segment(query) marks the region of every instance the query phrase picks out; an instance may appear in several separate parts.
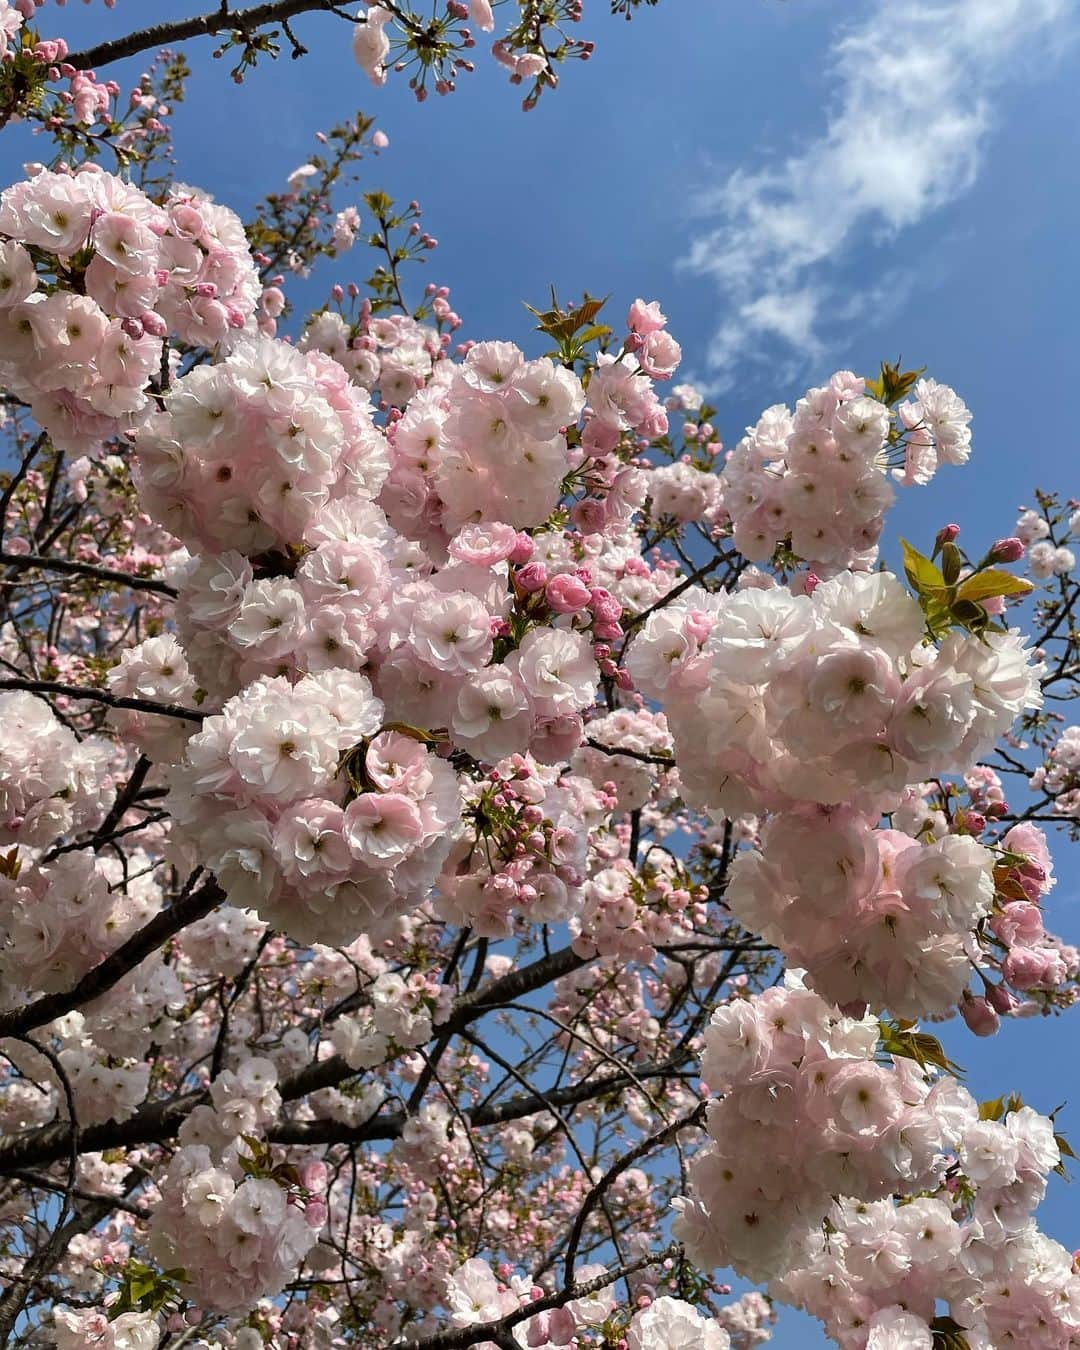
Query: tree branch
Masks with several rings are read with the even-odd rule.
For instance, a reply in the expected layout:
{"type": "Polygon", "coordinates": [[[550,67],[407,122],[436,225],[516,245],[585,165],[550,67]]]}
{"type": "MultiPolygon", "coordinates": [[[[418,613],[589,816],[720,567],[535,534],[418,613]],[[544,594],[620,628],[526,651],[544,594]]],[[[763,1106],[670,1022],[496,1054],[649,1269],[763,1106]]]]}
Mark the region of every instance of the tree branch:
{"type": "Polygon", "coordinates": [[[176,597],[176,589],[164,582],[111,569],[62,558],[44,557],[33,554],[16,554],[0,550],[0,564],[15,568],[34,569],[88,578],[110,584],[120,585],[132,590],[154,592],[170,597],[176,597]]]}
{"type": "Polygon", "coordinates": [[[285,24],[291,17],[308,12],[341,13],[330,0],[268,0],[263,3],[239,10],[231,10],[224,3],[208,14],[156,24],[67,56],[64,61],[78,69],[96,69],[121,59],[146,51],[174,45],[187,39],[237,31],[252,32],[264,25],[274,23],[285,24]]]}
{"type": "Polygon", "coordinates": [[[102,690],[84,688],[53,681],[19,678],[0,679],[0,689],[55,694],[77,699],[95,702],[114,709],[126,709],[201,723],[210,714],[181,706],[140,699],[117,696],[102,690]]]}
{"type": "Polygon", "coordinates": [[[591,1280],[569,1285],[559,1292],[544,1296],[495,1321],[472,1324],[416,1341],[398,1341],[393,1343],[391,1350],[408,1345],[414,1350],[463,1350],[489,1340],[506,1343],[505,1336],[514,1326],[543,1312],[597,1292],[629,1275],[678,1255],[681,1250],[679,1244],[672,1244],[659,1252],[618,1267],[591,1280]]]}
{"type": "Polygon", "coordinates": [[[21,1009],[0,1014],[0,1036],[16,1036],[43,1025],[101,996],[179,931],[209,913],[226,898],[217,883],[211,879],[187,895],[179,898],[133,935],[114,952],[80,979],[70,990],[48,995],[21,1009]]]}

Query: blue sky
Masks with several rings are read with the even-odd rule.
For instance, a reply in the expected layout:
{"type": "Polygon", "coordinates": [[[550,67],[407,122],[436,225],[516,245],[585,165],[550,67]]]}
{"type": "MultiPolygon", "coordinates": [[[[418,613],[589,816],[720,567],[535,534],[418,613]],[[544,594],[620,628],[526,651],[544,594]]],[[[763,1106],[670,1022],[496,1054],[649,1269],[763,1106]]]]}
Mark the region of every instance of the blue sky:
{"type": "MultiPolygon", "coordinates": [[[[900,357],[957,388],[974,412],[974,455],[966,469],[945,469],[928,488],[905,491],[892,517],[886,553],[901,533],[925,544],[947,520],[959,520],[972,548],[1007,532],[1034,485],[1080,493],[1075,471],[1076,309],[1080,294],[1080,125],[1076,111],[1078,0],[665,0],[628,23],[607,18],[604,0],[587,0],[585,34],[598,42],[592,62],[566,67],[561,87],[525,115],[502,70],[484,57],[451,98],[416,105],[402,80],[374,90],[351,61],[346,27],[332,16],[307,16],[293,25],[312,53],[304,60],[268,62],[238,90],[204,40],[187,45],[196,73],[176,126],[180,173],[243,212],[309,157],[313,133],[361,108],[378,116],[391,147],[365,167],[363,186],[422,201],[427,228],[442,241],[429,266],[430,279],[450,285],[468,336],[534,341],[522,301],[541,302],[553,281],[563,296],[611,293],[615,316],[636,296],[660,299],[686,355],[683,373],[715,389],[720,431],[730,445],[769,403],[791,400],[839,367],[874,372],[880,359],[900,357]]],[[[1070,1100],[1061,1125],[1080,1139],[1075,1016],[1015,1025],[988,1043],[946,1030],[945,1038],[979,1097],[1015,1088],[1044,1111],[1070,1100]]],[[[80,47],[148,21],[211,9],[209,2],[118,0],[115,10],[45,7],[39,27],[80,47]]],[[[1049,909],[1058,932],[1080,942],[1077,868],[1058,839],[1059,881],[1049,909]]],[[[1080,1239],[1064,1184],[1056,1181],[1042,1215],[1045,1228],[1072,1248],[1080,1239]]],[[[774,1344],[781,1350],[811,1350],[825,1341],[806,1320],[784,1313],[774,1344]]],[[[36,152],[25,135],[10,130],[0,151],[5,182],[36,152]]],[[[352,275],[345,261],[308,284],[309,304],[352,275]]],[[[371,267],[359,251],[353,264],[358,281],[371,267]]]]}

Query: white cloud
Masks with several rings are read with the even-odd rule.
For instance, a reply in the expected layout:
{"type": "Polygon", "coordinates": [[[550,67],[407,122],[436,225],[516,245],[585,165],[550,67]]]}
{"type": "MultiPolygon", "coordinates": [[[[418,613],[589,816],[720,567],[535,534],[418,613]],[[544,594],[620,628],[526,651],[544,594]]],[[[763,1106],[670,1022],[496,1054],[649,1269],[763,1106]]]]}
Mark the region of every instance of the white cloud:
{"type": "MultiPolygon", "coordinates": [[[[833,102],[822,134],[778,165],[754,172],[740,169],[700,199],[702,214],[715,223],[693,240],[684,265],[716,281],[725,317],[707,352],[715,389],[731,384],[736,364],[775,352],[777,342],[801,363],[816,361],[824,352],[824,322],[837,314],[829,274],[853,239],[875,230],[888,236],[914,224],[967,190],[975,180],[985,139],[993,121],[992,95],[1008,78],[1033,78],[1034,55],[1064,41],[1064,26],[1076,0],[880,0],[859,24],[840,30],[832,45],[833,102]]],[[[872,309],[881,301],[881,286],[864,297],[872,309]]],[[[851,291],[845,286],[843,303],[850,309],[851,291]]]]}

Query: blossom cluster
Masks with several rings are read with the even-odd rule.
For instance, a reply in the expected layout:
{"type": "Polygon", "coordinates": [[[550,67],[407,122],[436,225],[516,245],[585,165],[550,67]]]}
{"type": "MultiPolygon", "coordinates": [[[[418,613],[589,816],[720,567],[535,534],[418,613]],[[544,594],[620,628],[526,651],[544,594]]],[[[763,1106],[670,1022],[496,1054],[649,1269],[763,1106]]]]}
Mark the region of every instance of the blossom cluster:
{"type": "Polygon", "coordinates": [[[871,797],[884,806],[889,795],[936,772],[962,771],[1012,725],[1022,708],[1038,706],[1040,669],[1017,630],[981,636],[953,632],[937,646],[924,643],[924,619],[917,603],[892,574],[843,572],[805,594],[755,579],[726,597],[692,589],[651,617],[633,642],[626,664],[639,690],[664,701],[689,802],[734,816],[808,802],[833,805],[871,797]]]}
{"type": "Polygon", "coordinates": [[[378,491],[388,468],[382,436],[373,425],[368,402],[353,389],[342,367],[314,351],[303,354],[284,342],[263,338],[241,339],[225,362],[195,368],[172,386],[164,412],[153,416],[138,438],[140,492],[147,509],[193,550],[212,554],[233,547],[248,555],[287,550],[308,542],[321,510],[343,498],[368,502],[378,491]]]}
{"type": "Polygon", "coordinates": [[[302,941],[348,941],[419,903],[430,889],[450,849],[459,812],[459,796],[455,772],[410,735],[381,729],[382,707],[365,676],[337,670],[331,676],[306,676],[293,685],[284,677],[254,680],[189,740],[184,763],[174,769],[170,802],[178,826],[197,846],[235,906],[255,909],[264,920],[302,941]],[[338,772],[346,756],[350,772],[338,772]]]}
{"type": "MultiPolygon", "coordinates": [[[[719,1321],[706,1317],[684,1300],[665,1295],[653,1300],[646,1295],[620,1332],[620,1343],[632,1350],[730,1350],[735,1344],[719,1321]]],[[[524,1308],[544,1295],[543,1289],[513,1276],[507,1281],[500,1280],[488,1262],[474,1257],[447,1274],[444,1297],[452,1326],[463,1327],[496,1320],[524,1308]]],[[[616,1299],[610,1286],[521,1320],[514,1329],[516,1343],[531,1350],[546,1350],[582,1343],[580,1339],[603,1328],[616,1309],[616,1299]]],[[[602,1265],[583,1265],[577,1270],[577,1282],[581,1285],[606,1272],[602,1265]]],[[[731,1306],[736,1325],[742,1316],[752,1324],[757,1320],[736,1305],[731,1306]]],[[[477,1342],[478,1347],[487,1346],[492,1342],[477,1342]]]]}
{"type": "Polygon", "coordinates": [[[387,971],[376,977],[363,991],[368,1003],[359,1013],[342,1015],[335,1020],[331,1034],[333,1043],[350,1067],[358,1070],[379,1064],[387,1058],[392,1047],[409,1048],[425,1044],[431,1038],[434,1026],[446,1021],[453,1000],[448,988],[418,974],[407,983],[400,975],[387,971]]]}
{"type": "Polygon", "coordinates": [[[717,1009],[705,1033],[701,1077],[716,1096],[709,1104],[707,1126],[712,1142],[694,1156],[690,1164],[691,1198],[682,1200],[675,1230],[698,1265],[729,1265],[755,1281],[766,1281],[797,1265],[805,1246],[826,1216],[834,1193],[865,1201],[935,1189],[942,1173],[943,1134],[921,1077],[901,1062],[887,1068],[875,1062],[880,1029],[874,1017],[846,1017],[817,995],[801,987],[777,987],[717,1009]],[[749,1134],[758,1141],[751,1150],[744,1145],[749,1134]]]}
{"type": "Polygon", "coordinates": [[[944,1126],[950,1166],[943,1188],[897,1206],[886,1198],[868,1203],[844,1197],[831,1205],[825,1225],[809,1240],[807,1256],[773,1284],[778,1295],[821,1319],[842,1350],[899,1346],[931,1350],[939,1300],[944,1302],[970,1345],[1022,1345],[1038,1350],[1070,1344],[1080,1330],[1080,1281],[1072,1254],[1040,1232],[1031,1215],[1045,1192],[1047,1174],[1059,1164],[1059,1150],[1051,1121],[1025,1106],[1009,1110],[1003,1119],[982,1118],[978,1105],[962,1086],[954,1083],[935,1111],[944,1126]]]}
{"type": "Polygon", "coordinates": [[[247,1308],[262,1296],[280,1293],[315,1244],[326,1213],[318,1205],[306,1210],[295,1192],[274,1177],[238,1176],[240,1169],[215,1166],[205,1145],[184,1145],[176,1152],[162,1183],[160,1200],[150,1225],[150,1249],[165,1269],[185,1269],[192,1293],[202,1306],[222,1311],[247,1308]]]}
{"type": "MultiPolygon", "coordinates": [[[[1015,526],[1015,534],[1026,547],[1029,570],[1034,577],[1041,580],[1065,575],[1075,567],[1076,557],[1073,550],[1064,545],[1055,543],[1051,538],[1051,526],[1045,516],[1034,510],[1026,509],[1021,514],[1015,526]]],[[[1077,535],[1080,531],[1080,523],[1075,512],[1070,525],[1070,533],[1077,535]]]]}
{"type": "Polygon", "coordinates": [[[108,806],[112,788],[113,746],[102,737],[77,738],[55,715],[46,702],[29,693],[15,691],[0,694],[0,721],[5,729],[0,749],[0,845],[18,844],[31,848],[43,849],[59,837],[86,831],[101,823],[108,806]]]}
{"type": "Polygon", "coordinates": [[[490,937],[509,936],[515,919],[551,923],[565,922],[580,911],[589,860],[590,832],[605,825],[612,803],[609,797],[595,791],[585,779],[539,763],[530,757],[516,755],[496,765],[487,777],[472,784],[465,803],[465,829],[455,847],[439,889],[438,912],[448,919],[490,937]]]}
{"type": "Polygon", "coordinates": [[[774,815],[763,832],[760,851],[744,852],[736,860],[726,898],[734,916],[768,941],[781,943],[789,962],[806,970],[812,987],[831,1003],[887,1008],[901,1018],[947,1015],[958,1003],[970,979],[972,931],[990,912],[995,893],[992,854],[972,837],[952,835],[924,844],[899,831],[872,828],[872,822],[855,810],[841,808],[774,815]]]}
{"type": "Polygon", "coordinates": [[[58,447],[81,454],[95,450],[104,439],[138,425],[152,406],[147,385],[161,375],[163,337],[214,348],[250,325],[261,288],[238,216],[196,192],[176,190],[161,207],[132,185],[89,164],[74,174],[45,170],[6,189],[0,197],[0,374],[6,387],[28,402],[35,418],[58,447]]]}
{"type": "Polygon", "coordinates": [[[1080,817],[1080,726],[1070,725],[1065,727],[1047,751],[1045,763],[1037,767],[1030,780],[1031,788],[1053,798],[1053,811],[1064,817],[1080,817]]]}
{"type": "MultiPolygon", "coordinates": [[[[52,1028],[52,1037],[58,1051],[56,1065],[37,1050],[15,1040],[2,1041],[4,1056],[23,1071],[28,1081],[38,1084],[29,1119],[50,1118],[55,1112],[62,1118],[70,1118],[68,1091],[78,1120],[85,1125],[129,1119],[145,1097],[151,1072],[148,1064],[121,1051],[113,1055],[99,1046],[87,1027],[91,1020],[74,1011],[59,1019],[52,1028]],[[64,1076],[62,1083],[57,1065],[64,1076]]],[[[18,1094],[4,1092],[3,1115],[17,1125],[28,1104],[18,1094]]]]}
{"type": "Polygon", "coordinates": [[[156,1316],[151,1313],[127,1312],[111,1318],[105,1313],[95,1310],[74,1309],[62,1306],[55,1309],[53,1315],[53,1328],[56,1350],[130,1350],[156,1350],[160,1339],[160,1327],[156,1316]]]}
{"type": "Polygon", "coordinates": [[[403,409],[417,392],[429,383],[435,363],[443,354],[447,343],[435,329],[406,315],[372,315],[362,308],[361,323],[352,326],[336,310],[328,309],[313,317],[304,330],[297,345],[302,352],[315,350],[333,358],[347,371],[354,383],[366,390],[378,390],[381,400],[397,410],[403,409]]]}
{"type": "Polygon", "coordinates": [[[819,1318],[843,1350],[931,1347],[937,1304],[942,1299],[973,1345],[1061,1346],[1070,1342],[1080,1324],[1080,1280],[1069,1252],[1040,1234],[1031,1216],[1061,1155],[1051,1120],[1011,1100],[982,1110],[955,1078],[922,1073],[907,1059],[875,1064],[876,1023],[848,1018],[796,984],[718,1009],[707,1030],[702,1074],[720,1098],[709,1105],[708,1128],[713,1141],[691,1164],[692,1198],[684,1202],[676,1227],[697,1260],[710,1264],[728,1263],[819,1318]],[[752,1130],[758,1147],[744,1150],[738,1140],[752,1130]]]}
{"type": "Polygon", "coordinates": [[[113,889],[120,869],[116,860],[96,856],[88,849],[77,849],[40,865],[28,860],[14,876],[0,874],[0,893],[4,901],[3,926],[4,945],[0,952],[0,963],[13,987],[57,991],[68,988],[154,915],[160,904],[160,891],[153,883],[113,889]]]}
{"type": "Polygon", "coordinates": [[[952,390],[929,379],[917,381],[914,398],[900,405],[894,416],[887,404],[868,394],[865,380],[848,371],[837,372],[826,386],[810,390],[792,412],[782,404],[770,408],[729,455],[721,476],[724,505],[734,527],[733,540],[742,555],[754,562],[768,561],[783,542],[820,575],[872,565],[893,491],[886,475],[897,446],[902,446],[903,464],[891,472],[903,485],[927,483],[940,463],[962,464],[970,457],[970,412],[952,390]]]}
{"type": "MultiPolygon", "coordinates": [[[[267,253],[249,254],[235,217],[187,188],[151,197],[98,170],[39,172],[0,199],[0,374],[62,450],[83,455],[14,483],[12,567],[73,636],[16,615],[0,634],[0,656],[44,687],[0,696],[0,974],[31,1021],[35,992],[66,992],[154,918],[169,941],[74,1011],[36,1024],[42,1051],[16,1037],[0,1045],[0,1122],[35,1144],[81,1133],[139,1144],[83,1162],[70,1176],[125,1203],[62,1258],[68,1287],[116,1312],[105,1285],[130,1260],[152,1257],[187,1312],[160,1315],[168,1334],[214,1336],[223,1350],[335,1350],[362,1337],[383,1345],[509,1317],[522,1350],[607,1341],[629,1350],[746,1350],[768,1338],[773,1312],[759,1294],[713,1309],[716,1281],[647,1257],[681,1175],[655,1163],[650,1140],[607,1177],[602,1170],[649,1133],[702,1117],[691,1062],[703,1042],[709,1145],[693,1159],[677,1232],[698,1265],[728,1264],[820,1317],[845,1350],[934,1346],[939,1297],[978,1346],[1067,1344],[1077,1298],[1071,1266],[1030,1219],[1061,1151],[1051,1123],[1013,1102],[981,1112],[951,1079],[928,1073],[915,1018],[961,1015],[973,1033],[1074,1001],[1080,954],[1047,933],[1042,905],[1055,879],[1043,833],[1008,810],[1000,773],[979,761],[1022,715],[1047,761],[1032,783],[1069,814],[1077,759],[1071,728],[1053,742],[1039,684],[1055,677],[1005,619],[1015,577],[965,603],[956,589],[991,565],[965,570],[950,526],[908,580],[872,570],[892,480],[917,484],[970,453],[969,412],[950,388],[912,377],[903,393],[842,371],[796,406],[767,411],[722,468],[712,411],[689,385],[658,396],[682,358],[657,303],[634,302],[621,338],[590,325],[596,302],[538,317],[557,353],[532,360],[510,342],[450,343],[458,318],[435,287],[432,325],[365,304],[314,316],[295,344],[273,336],[286,301],[267,253]],[[611,1282],[575,1299],[536,1253],[560,1252],[580,1215],[583,1260],[611,1238],[632,1296],[620,1309],[616,1272],[578,1264],[573,1279],[611,1282]],[[175,931],[201,868],[214,875],[224,903],[175,931]],[[48,534],[54,490],[87,527],[48,534]],[[74,599],[53,594],[49,564],[70,575],[74,599]],[[98,607],[89,581],[105,576],[119,593],[98,607]],[[802,972],[774,988],[776,954],[802,972]],[[94,683],[97,704],[56,692],[94,683]]],[[[986,556],[1066,579],[1075,562],[1044,510],[986,556]]],[[[142,1350],[146,1320],[55,1307],[56,1339],[142,1350]]],[[[382,76],[391,16],[372,7],[356,34],[373,74],[382,76]]],[[[355,209],[333,225],[342,252],[360,231],[355,209]]],[[[105,97],[88,76],[81,104],[105,97]]]]}
{"type": "Polygon", "coordinates": [[[563,430],[577,421],[585,400],[581,384],[575,374],[544,358],[528,362],[512,343],[486,342],[473,346],[462,364],[440,366],[441,379],[428,387],[421,398],[411,400],[403,418],[394,426],[395,465],[390,489],[400,508],[389,512],[391,520],[409,534],[403,499],[410,492],[421,500],[438,497],[440,524],[449,536],[469,522],[499,522],[521,528],[542,524],[558,504],[562,482],[571,466],[563,430]]]}

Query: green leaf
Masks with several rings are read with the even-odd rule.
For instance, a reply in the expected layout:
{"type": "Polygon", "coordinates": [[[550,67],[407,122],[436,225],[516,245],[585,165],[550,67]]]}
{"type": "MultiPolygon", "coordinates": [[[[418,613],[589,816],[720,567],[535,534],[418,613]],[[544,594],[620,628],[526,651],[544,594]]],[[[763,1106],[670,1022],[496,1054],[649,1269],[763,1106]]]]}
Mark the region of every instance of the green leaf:
{"type": "Polygon", "coordinates": [[[882,1049],[888,1054],[896,1057],[912,1059],[924,1069],[931,1065],[958,1077],[964,1076],[962,1068],[948,1059],[939,1041],[928,1033],[905,1029],[899,1025],[882,1019],[879,1024],[882,1049]]]}
{"type": "Polygon", "coordinates": [[[982,1102],[979,1106],[979,1119],[985,1121],[999,1121],[1003,1119],[1009,1114],[1022,1108],[1023,1100],[1019,1093],[1012,1093],[1008,1097],[1004,1096],[982,1102]]]}
{"type": "Polygon", "coordinates": [[[987,1100],[979,1104],[979,1120],[984,1121],[1000,1121],[1005,1112],[1004,1097],[999,1097],[987,1100]]]}
{"type": "Polygon", "coordinates": [[[895,365],[882,361],[879,376],[876,380],[866,380],[866,386],[873,396],[888,406],[892,406],[906,396],[920,377],[925,371],[925,366],[916,370],[900,371],[899,364],[895,365]]]}
{"type": "Polygon", "coordinates": [[[932,1333],[934,1350],[970,1350],[970,1345],[963,1333],[966,1329],[949,1316],[943,1315],[934,1318],[930,1325],[932,1333]]]}
{"type": "Polygon", "coordinates": [[[905,540],[901,539],[901,546],[903,551],[904,569],[912,588],[921,596],[934,596],[942,594],[948,589],[944,575],[934,562],[917,550],[905,540]]]}
{"type": "Polygon", "coordinates": [[[955,543],[947,542],[941,548],[941,572],[947,584],[951,586],[955,584],[959,578],[963,563],[963,556],[955,543]]]}
{"type": "Polygon", "coordinates": [[[953,615],[948,605],[945,601],[933,596],[928,597],[920,597],[928,628],[933,636],[937,637],[948,632],[953,624],[953,615]]]}
{"type": "Polygon", "coordinates": [[[393,200],[386,193],[379,191],[372,191],[364,194],[364,201],[374,216],[384,218],[389,215],[393,205],[393,200]]]}
{"type": "MultiPolygon", "coordinates": [[[[565,310],[560,307],[553,289],[551,309],[544,311],[538,310],[527,304],[524,306],[539,320],[537,328],[561,343],[567,342],[582,329],[588,329],[609,297],[602,299],[590,296],[586,290],[581,304],[565,310]]],[[[586,341],[591,340],[584,336],[579,340],[586,341]]],[[[592,336],[603,335],[598,332],[592,336]]]]}
{"type": "Polygon", "coordinates": [[[1071,1147],[1064,1135],[1059,1134],[1055,1134],[1054,1138],[1062,1154],[1070,1158],[1077,1159],[1078,1156],[1071,1147]]]}
{"type": "Polygon", "coordinates": [[[182,1268],[175,1268],[161,1273],[151,1266],[132,1257],[127,1263],[122,1273],[118,1298],[109,1306],[108,1315],[111,1321],[125,1312],[139,1311],[152,1313],[173,1310],[181,1304],[181,1297],[173,1281],[187,1281],[187,1272],[182,1268]]]}
{"type": "Polygon", "coordinates": [[[613,329],[609,326],[601,324],[596,324],[588,327],[576,335],[576,341],[580,344],[585,344],[598,338],[612,335],[613,329]]]}
{"type": "Polygon", "coordinates": [[[963,581],[957,589],[957,600],[976,602],[995,597],[1027,594],[1034,589],[1031,582],[1006,571],[998,569],[988,569],[974,574],[963,581]]]}

